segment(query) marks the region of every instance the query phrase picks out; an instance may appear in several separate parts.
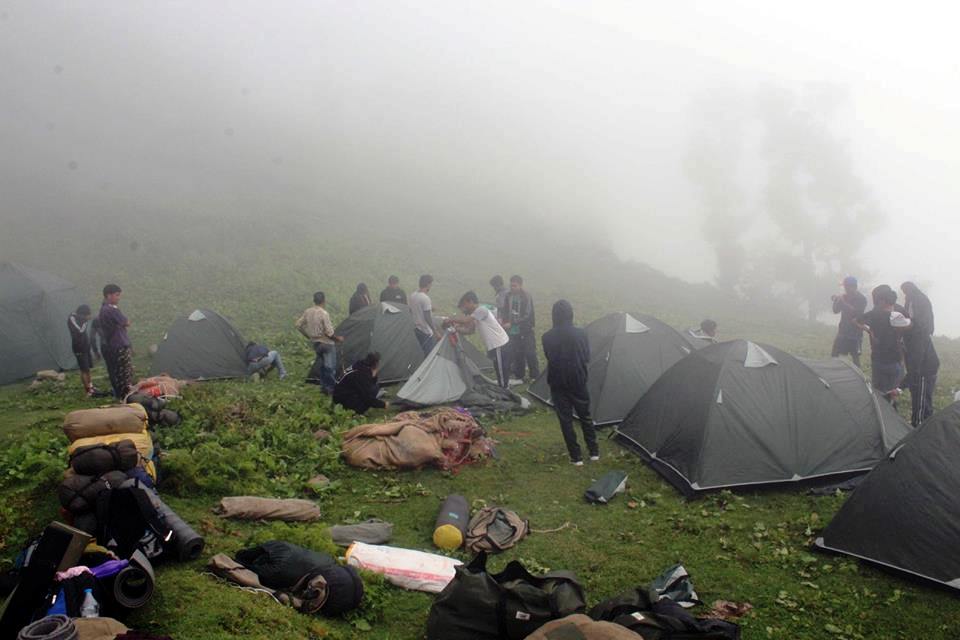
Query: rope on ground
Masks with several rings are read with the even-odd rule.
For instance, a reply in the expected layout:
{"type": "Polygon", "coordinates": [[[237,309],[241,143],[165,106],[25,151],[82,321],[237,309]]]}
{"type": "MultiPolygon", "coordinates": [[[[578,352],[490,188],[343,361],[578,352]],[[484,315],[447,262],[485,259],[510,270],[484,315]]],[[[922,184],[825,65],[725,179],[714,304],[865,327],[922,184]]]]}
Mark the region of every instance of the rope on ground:
{"type": "Polygon", "coordinates": [[[569,528],[577,529],[577,526],[568,521],[559,527],[552,529],[530,529],[531,533],[541,534],[545,534],[558,532],[563,530],[569,528]]]}

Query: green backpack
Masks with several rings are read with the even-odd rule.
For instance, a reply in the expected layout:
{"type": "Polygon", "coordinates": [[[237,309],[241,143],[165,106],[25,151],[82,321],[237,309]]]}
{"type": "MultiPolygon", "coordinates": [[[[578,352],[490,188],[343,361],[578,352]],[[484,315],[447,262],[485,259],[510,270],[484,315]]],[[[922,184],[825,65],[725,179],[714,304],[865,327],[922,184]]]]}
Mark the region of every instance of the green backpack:
{"type": "Polygon", "coordinates": [[[531,575],[518,561],[511,561],[500,574],[489,574],[486,569],[486,553],[480,552],[470,564],[456,567],[456,576],[437,597],[430,610],[427,623],[427,640],[522,640],[548,621],[584,612],[586,605],[583,589],[574,573],[567,571],[552,571],[540,576],[531,575]]]}

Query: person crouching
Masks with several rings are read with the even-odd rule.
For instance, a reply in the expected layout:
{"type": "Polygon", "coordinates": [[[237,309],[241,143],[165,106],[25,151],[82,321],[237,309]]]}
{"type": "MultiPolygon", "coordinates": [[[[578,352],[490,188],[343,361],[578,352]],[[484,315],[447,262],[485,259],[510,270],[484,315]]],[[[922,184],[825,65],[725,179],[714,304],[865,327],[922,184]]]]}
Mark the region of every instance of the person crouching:
{"type": "Polygon", "coordinates": [[[381,357],[378,352],[370,352],[363,358],[346,369],[336,382],[333,393],[333,402],[360,414],[364,414],[371,408],[387,408],[389,404],[379,398],[380,390],[378,382],[378,376],[381,357]]]}

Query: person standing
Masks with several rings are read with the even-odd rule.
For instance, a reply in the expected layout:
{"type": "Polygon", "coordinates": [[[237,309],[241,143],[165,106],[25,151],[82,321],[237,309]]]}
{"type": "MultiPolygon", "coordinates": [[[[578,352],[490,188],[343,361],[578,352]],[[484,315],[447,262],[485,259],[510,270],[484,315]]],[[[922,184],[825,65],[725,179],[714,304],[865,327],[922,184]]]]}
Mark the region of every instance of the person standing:
{"type": "Polygon", "coordinates": [[[366,284],[361,282],[357,286],[355,292],[349,300],[349,313],[350,315],[370,305],[371,301],[368,288],[366,284]]]}
{"type": "Polygon", "coordinates": [[[420,276],[418,284],[420,288],[409,296],[409,305],[415,324],[415,334],[425,354],[429,353],[439,339],[432,316],[432,302],[428,294],[432,286],[433,278],[429,273],[420,276]]]}
{"type": "Polygon", "coordinates": [[[388,403],[380,399],[380,390],[378,382],[378,373],[381,358],[379,352],[370,352],[363,358],[346,369],[337,381],[333,396],[333,402],[351,410],[358,414],[363,415],[371,408],[378,408],[383,409],[388,407],[388,403]]]}
{"type": "Polygon", "coordinates": [[[932,340],[934,329],[934,316],[932,304],[927,296],[912,282],[906,281],[901,286],[901,290],[904,294],[904,308],[912,323],[911,330],[903,336],[906,355],[906,368],[907,374],[905,382],[911,394],[911,423],[915,428],[934,413],[933,399],[940,362],[932,340]]]}
{"type": "Polygon", "coordinates": [[[497,319],[494,312],[488,308],[479,304],[478,298],[475,292],[469,291],[461,296],[458,307],[464,316],[449,318],[442,323],[444,327],[454,326],[458,333],[465,334],[478,333],[490,359],[496,371],[498,384],[503,388],[508,388],[509,376],[508,368],[503,349],[509,342],[509,338],[506,332],[497,319]]]}
{"type": "Polygon", "coordinates": [[[489,282],[494,291],[495,296],[494,303],[496,307],[498,319],[503,320],[506,316],[506,299],[509,291],[505,286],[504,281],[502,276],[498,274],[493,276],[489,282]]]}
{"type": "Polygon", "coordinates": [[[406,294],[400,286],[399,278],[395,275],[391,275],[388,279],[387,287],[381,291],[379,298],[380,302],[407,304],[407,298],[406,294]]]}
{"type": "Polygon", "coordinates": [[[97,397],[100,393],[92,384],[91,370],[94,358],[100,356],[96,346],[96,340],[92,332],[91,311],[89,305],[83,304],[78,307],[75,312],[71,313],[67,322],[71,338],[72,351],[76,359],[85,393],[88,397],[97,397]]]}
{"type": "Polygon", "coordinates": [[[505,308],[506,314],[502,324],[510,337],[510,351],[513,359],[512,375],[516,377],[509,382],[513,384],[521,384],[528,368],[531,380],[535,380],[539,375],[539,365],[537,357],[536,339],[534,331],[535,323],[535,315],[534,306],[531,295],[523,288],[523,280],[521,276],[515,275],[510,278],[510,289],[505,298],[505,308]]]}
{"type": "Polygon", "coordinates": [[[847,276],[843,281],[844,294],[832,296],[833,314],[841,314],[837,334],[833,344],[831,356],[836,358],[842,355],[850,355],[852,361],[857,367],[861,366],[862,341],[863,331],[856,323],[856,319],[866,312],[867,301],[864,295],[858,291],[858,280],[853,276],[847,276]]]}
{"type": "Polygon", "coordinates": [[[118,304],[123,290],[116,284],[107,284],[103,290],[104,299],[99,314],[99,328],[102,338],[101,349],[110,379],[114,397],[123,400],[133,385],[135,373],[132,361],[132,349],[128,334],[130,322],[120,310],[118,304]]]}
{"type": "Polygon", "coordinates": [[[552,308],[553,327],[542,336],[542,344],[547,363],[547,380],[551,396],[571,462],[578,467],[583,465],[582,454],[573,425],[574,411],[578,417],[591,461],[599,460],[599,450],[595,430],[590,415],[590,399],[587,384],[590,350],[586,331],[573,325],[573,308],[567,300],[558,300],[552,308]]]}
{"type": "Polygon", "coordinates": [[[895,405],[904,373],[903,365],[902,332],[910,326],[910,321],[905,315],[905,309],[896,304],[897,294],[887,285],[879,285],[872,292],[874,306],[870,311],[862,314],[855,319],[856,325],[870,335],[872,386],[895,405]]]}
{"type": "Polygon", "coordinates": [[[295,323],[295,327],[310,341],[316,355],[315,360],[306,378],[307,384],[319,384],[325,393],[332,394],[335,386],[335,375],[337,359],[336,343],[344,341],[342,337],[335,335],[335,331],[328,312],[325,308],[325,293],[319,290],[313,297],[314,305],[304,311],[295,323]]]}

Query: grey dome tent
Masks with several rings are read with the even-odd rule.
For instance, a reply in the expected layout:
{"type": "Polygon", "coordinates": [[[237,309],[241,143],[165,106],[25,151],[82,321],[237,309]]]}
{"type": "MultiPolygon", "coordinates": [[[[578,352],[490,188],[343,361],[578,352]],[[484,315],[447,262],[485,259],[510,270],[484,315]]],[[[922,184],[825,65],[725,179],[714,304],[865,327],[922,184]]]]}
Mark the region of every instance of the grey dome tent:
{"type": "Polygon", "coordinates": [[[839,358],[823,361],[799,359],[771,346],[736,340],[705,347],[684,358],[663,375],[629,413],[615,434],[618,441],[641,455],[659,473],[685,494],[738,486],[788,483],[834,476],[864,474],[874,467],[911,429],[890,406],[872,390],[860,371],[839,358]]]}
{"type": "Polygon", "coordinates": [[[397,392],[397,399],[414,406],[426,406],[453,403],[458,403],[476,413],[496,413],[528,408],[529,402],[511,391],[500,387],[490,379],[486,378],[465,349],[470,343],[454,332],[447,331],[407,381],[397,392]]]}
{"type": "MultiPolygon", "coordinates": [[[[598,426],[620,422],[637,401],[665,371],[694,350],[688,339],[668,325],[650,315],[622,313],[608,315],[588,324],[586,328],[591,355],[588,371],[588,385],[591,415],[594,424],[598,426]]],[[[546,369],[531,385],[529,393],[536,398],[551,405],[546,369]]]]}
{"type": "Polygon", "coordinates": [[[76,367],[66,319],[84,301],[75,285],[54,275],[13,263],[0,263],[0,385],[30,376],[42,369],[71,369],[76,367]]]}
{"type": "Polygon", "coordinates": [[[900,443],[859,485],[815,542],[817,548],[846,554],[960,590],[960,465],[960,403],[955,403],[931,417],[900,443]]]}
{"type": "Polygon", "coordinates": [[[151,368],[151,376],[165,373],[179,379],[200,380],[235,378],[246,376],[245,342],[237,330],[224,318],[217,313],[207,309],[198,309],[188,315],[177,318],[171,326],[158,346],[151,368]]]}
{"type": "MultiPolygon", "coordinates": [[[[340,346],[340,359],[344,367],[348,366],[361,359],[369,352],[376,351],[382,356],[378,378],[381,383],[386,384],[407,380],[424,360],[424,354],[414,332],[415,324],[408,306],[400,303],[381,302],[366,306],[342,321],[336,329],[336,334],[345,337],[340,346]]],[[[462,346],[467,357],[481,370],[493,369],[490,362],[470,341],[463,341],[462,346]]]]}

